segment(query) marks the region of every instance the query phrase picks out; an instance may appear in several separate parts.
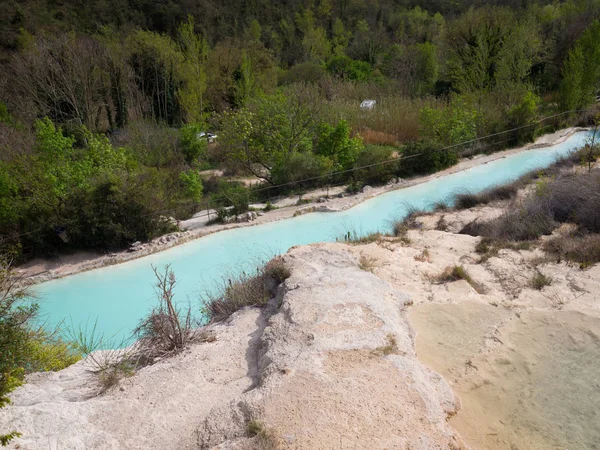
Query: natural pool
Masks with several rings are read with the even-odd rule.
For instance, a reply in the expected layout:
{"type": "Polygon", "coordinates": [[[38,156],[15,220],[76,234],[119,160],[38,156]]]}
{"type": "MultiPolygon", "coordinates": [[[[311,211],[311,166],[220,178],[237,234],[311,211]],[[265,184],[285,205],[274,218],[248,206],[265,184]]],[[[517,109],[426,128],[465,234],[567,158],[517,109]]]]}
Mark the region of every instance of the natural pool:
{"type": "Polygon", "coordinates": [[[252,270],[259,260],[283,253],[293,246],[318,242],[334,241],[348,230],[354,230],[362,234],[378,231],[390,231],[390,220],[404,217],[409,207],[426,209],[436,202],[449,200],[452,195],[462,191],[477,192],[496,185],[508,182],[532,170],[548,166],[557,158],[585,144],[586,132],[578,132],[561,144],[511,155],[470,169],[376,197],[343,212],[331,213],[315,213],[267,224],[219,232],[161,252],[125,263],[46,282],[35,287],[35,291],[39,298],[41,318],[51,325],[64,321],[67,325],[82,326],[97,324],[96,332],[118,339],[126,337],[155,302],[153,287],[154,279],[151,264],[158,266],[170,264],[177,277],[176,296],[180,301],[189,300],[195,308],[199,294],[215,285],[224,275],[252,270]]]}

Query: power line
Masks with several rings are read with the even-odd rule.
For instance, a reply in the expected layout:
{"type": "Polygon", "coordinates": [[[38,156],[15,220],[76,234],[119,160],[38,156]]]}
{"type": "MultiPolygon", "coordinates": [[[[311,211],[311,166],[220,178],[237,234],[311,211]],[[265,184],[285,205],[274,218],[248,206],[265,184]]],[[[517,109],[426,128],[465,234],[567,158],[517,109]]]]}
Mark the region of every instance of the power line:
{"type": "MultiPolygon", "coordinates": [[[[406,157],[394,158],[367,165],[362,166],[329,173],[327,174],[270,186],[266,186],[258,189],[251,189],[253,193],[267,190],[274,189],[330,177],[387,164],[393,162],[399,162],[424,155],[424,153],[417,153],[406,157]]],[[[514,132],[534,126],[550,119],[573,113],[582,113],[588,111],[585,109],[581,109],[562,112],[549,116],[540,119],[527,125],[522,126],[480,137],[436,149],[432,149],[433,152],[443,151],[473,143],[493,137],[514,132]]],[[[165,210],[152,212],[137,217],[143,218],[175,211],[184,208],[198,206],[204,206],[200,203],[195,203],[184,204],[165,210]]],[[[8,237],[0,240],[0,244],[18,238],[44,230],[45,226],[38,229],[8,237]]],[[[510,141],[510,139],[492,143],[480,148],[481,149],[496,145],[510,141]]]]}

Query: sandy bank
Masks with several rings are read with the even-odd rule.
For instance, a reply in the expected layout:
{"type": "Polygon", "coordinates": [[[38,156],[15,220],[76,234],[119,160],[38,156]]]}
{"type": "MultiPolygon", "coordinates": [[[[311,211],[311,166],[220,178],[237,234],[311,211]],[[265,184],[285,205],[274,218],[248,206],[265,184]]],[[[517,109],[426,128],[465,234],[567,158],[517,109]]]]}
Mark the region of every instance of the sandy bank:
{"type": "MultiPolygon", "coordinates": [[[[125,251],[107,254],[88,252],[82,252],[72,255],[64,255],[54,259],[35,259],[19,267],[17,271],[21,276],[25,277],[28,284],[34,284],[101,267],[117,264],[152,254],[213,233],[229,229],[263,224],[291,218],[297,215],[316,211],[325,212],[332,212],[345,210],[369,199],[387,192],[411,186],[467,169],[534,148],[555,145],[564,141],[579,129],[570,128],[540,137],[534,144],[488,155],[461,160],[456,166],[429,176],[406,180],[385,186],[372,188],[353,196],[328,198],[327,202],[296,206],[297,197],[288,197],[275,202],[280,208],[260,216],[253,222],[229,224],[206,225],[206,218],[193,218],[181,223],[188,230],[163,236],[141,246],[134,252],[125,251]]],[[[324,196],[327,192],[321,189],[305,195],[301,198],[316,200],[324,196]]],[[[340,188],[331,188],[330,196],[339,193],[340,188]]]]}

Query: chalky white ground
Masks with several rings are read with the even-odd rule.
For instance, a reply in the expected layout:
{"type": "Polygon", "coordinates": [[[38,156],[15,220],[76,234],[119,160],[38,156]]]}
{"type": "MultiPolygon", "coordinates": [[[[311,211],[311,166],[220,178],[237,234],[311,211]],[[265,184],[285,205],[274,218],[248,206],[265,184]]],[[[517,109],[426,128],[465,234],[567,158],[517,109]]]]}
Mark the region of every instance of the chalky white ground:
{"type": "Polygon", "coordinates": [[[261,448],[256,438],[247,437],[246,424],[251,418],[262,422],[280,448],[308,449],[325,448],[420,449],[593,448],[600,440],[597,407],[600,402],[600,265],[584,271],[564,263],[544,263],[536,267],[553,281],[540,291],[528,287],[541,251],[503,251],[481,264],[474,248],[480,239],[455,233],[476,216],[489,218],[502,214],[501,204],[445,214],[446,231],[435,230],[441,213],[420,218],[422,229],[408,232],[410,244],[388,240],[366,245],[320,244],[292,249],[285,257],[293,272],[266,310],[251,308],[236,313],[228,322],[212,326],[217,341],[194,345],[180,355],[145,368],[105,394],[96,397],[97,386],[84,361],[58,373],[35,374],[13,394],[13,405],[0,411],[0,430],[17,429],[24,434],[12,447],[24,449],[170,449],[203,448],[240,449],[261,448]],[[431,281],[445,268],[460,263],[486,290],[482,295],[463,280],[441,285],[431,281]],[[392,335],[398,346],[389,353],[381,351],[392,335]]]}

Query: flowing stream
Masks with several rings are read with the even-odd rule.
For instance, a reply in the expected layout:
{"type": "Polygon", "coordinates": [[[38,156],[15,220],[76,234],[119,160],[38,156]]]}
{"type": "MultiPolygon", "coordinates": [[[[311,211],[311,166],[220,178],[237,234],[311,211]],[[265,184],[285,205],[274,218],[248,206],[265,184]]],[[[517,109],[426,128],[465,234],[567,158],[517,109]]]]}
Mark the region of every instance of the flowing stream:
{"type": "Polygon", "coordinates": [[[155,303],[154,278],[151,265],[160,266],[170,264],[177,277],[176,296],[180,302],[190,301],[193,308],[199,309],[199,294],[211,289],[225,277],[254,270],[260,262],[275,255],[284,253],[292,246],[335,240],[351,230],[363,234],[378,231],[386,232],[391,230],[390,220],[403,218],[410,207],[429,209],[436,201],[450,201],[454,194],[465,191],[476,192],[511,181],[532,170],[549,166],[557,158],[584,145],[587,132],[578,132],[559,145],[518,153],[456,173],[437,178],[430,181],[381,195],[342,212],[314,213],[266,224],[218,232],[161,252],[128,262],[94,270],[43,283],[34,287],[40,301],[40,317],[50,325],[65,322],[67,326],[90,328],[96,324],[96,333],[119,340],[127,338],[138,322],[155,303]]]}

